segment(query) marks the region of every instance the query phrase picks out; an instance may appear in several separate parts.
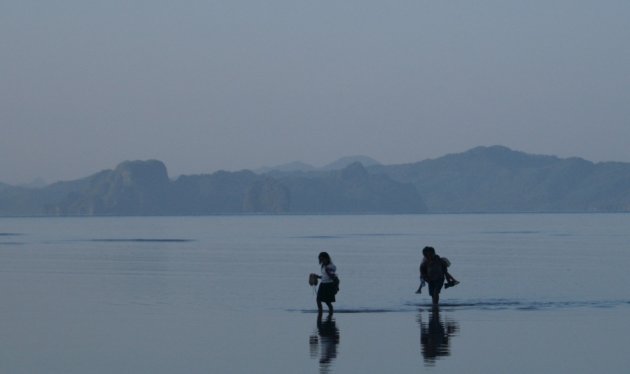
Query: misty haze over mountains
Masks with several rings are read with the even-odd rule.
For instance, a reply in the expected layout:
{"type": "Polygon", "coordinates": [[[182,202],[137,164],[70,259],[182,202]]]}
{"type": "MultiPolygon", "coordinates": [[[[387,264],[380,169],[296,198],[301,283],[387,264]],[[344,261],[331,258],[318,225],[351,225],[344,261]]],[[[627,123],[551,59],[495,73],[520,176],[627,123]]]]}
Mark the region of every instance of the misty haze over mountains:
{"type": "Polygon", "coordinates": [[[348,157],[343,157],[331,163],[319,168],[309,164],[299,161],[291,162],[271,167],[264,167],[253,171],[258,174],[271,173],[297,172],[322,171],[328,171],[342,169],[355,162],[361,163],[364,167],[368,167],[381,164],[377,161],[367,156],[346,156],[348,157]]]}
{"type": "Polygon", "coordinates": [[[180,176],[174,180],[169,179],[165,164],[156,160],[123,162],[112,170],[105,170],[79,180],[60,182],[38,188],[18,187],[0,183],[0,216],[44,215],[56,216],[75,215],[199,215],[222,214],[349,214],[396,213],[563,212],[630,212],[630,163],[611,162],[595,163],[579,158],[562,159],[554,156],[533,155],[498,146],[474,148],[468,151],[413,163],[397,165],[382,165],[369,157],[361,156],[348,157],[321,168],[298,162],[252,171],[246,170],[234,172],[221,171],[210,174],[180,176]]]}

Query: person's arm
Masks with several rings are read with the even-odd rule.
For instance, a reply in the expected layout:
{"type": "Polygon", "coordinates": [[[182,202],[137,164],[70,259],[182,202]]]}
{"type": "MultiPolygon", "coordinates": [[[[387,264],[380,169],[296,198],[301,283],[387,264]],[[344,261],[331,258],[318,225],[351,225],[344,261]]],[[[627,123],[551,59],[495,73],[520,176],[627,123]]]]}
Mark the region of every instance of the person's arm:
{"type": "Polygon", "coordinates": [[[426,263],[427,262],[423,261],[420,266],[420,278],[424,281],[428,280],[427,279],[427,274],[426,263]]]}
{"type": "Polygon", "coordinates": [[[325,270],[328,275],[332,278],[336,277],[335,268],[332,266],[327,265],[324,270],[325,270]]]}
{"type": "Polygon", "coordinates": [[[452,282],[453,278],[448,271],[445,270],[444,272],[445,276],[445,279],[450,282],[451,280],[452,282]]]}
{"type": "Polygon", "coordinates": [[[443,273],[444,273],[446,280],[450,282],[455,280],[452,275],[448,272],[448,266],[446,262],[442,259],[440,259],[440,260],[442,264],[443,273]]]}

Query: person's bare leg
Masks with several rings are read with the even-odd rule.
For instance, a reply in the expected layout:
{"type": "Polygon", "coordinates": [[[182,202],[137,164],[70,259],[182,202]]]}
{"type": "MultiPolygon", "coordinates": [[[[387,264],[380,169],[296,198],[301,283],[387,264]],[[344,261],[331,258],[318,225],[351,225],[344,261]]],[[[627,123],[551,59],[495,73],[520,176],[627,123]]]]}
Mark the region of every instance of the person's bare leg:
{"type": "Polygon", "coordinates": [[[329,315],[333,316],[334,311],[332,303],[328,302],[325,304],[327,304],[329,311],[329,315]]]}

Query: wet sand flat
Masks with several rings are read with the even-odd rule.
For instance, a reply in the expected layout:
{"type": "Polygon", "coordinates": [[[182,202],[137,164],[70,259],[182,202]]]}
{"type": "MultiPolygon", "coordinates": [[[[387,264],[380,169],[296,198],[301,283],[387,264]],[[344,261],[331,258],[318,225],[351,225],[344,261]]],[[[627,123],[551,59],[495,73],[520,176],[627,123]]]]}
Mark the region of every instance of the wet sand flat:
{"type": "Polygon", "coordinates": [[[0,239],[0,373],[158,373],[381,373],[385,372],[474,373],[562,373],[625,372],[630,366],[630,321],[630,300],[625,285],[630,283],[629,215],[457,215],[445,216],[240,217],[185,217],[37,219],[1,219],[3,233],[20,233],[0,239]],[[417,296],[419,253],[424,244],[432,244],[452,261],[452,271],[462,283],[443,292],[440,311],[434,311],[425,292],[417,296]],[[317,270],[316,253],[324,249],[332,254],[342,281],[334,318],[317,320],[314,289],[307,285],[307,274],[317,270]]]}

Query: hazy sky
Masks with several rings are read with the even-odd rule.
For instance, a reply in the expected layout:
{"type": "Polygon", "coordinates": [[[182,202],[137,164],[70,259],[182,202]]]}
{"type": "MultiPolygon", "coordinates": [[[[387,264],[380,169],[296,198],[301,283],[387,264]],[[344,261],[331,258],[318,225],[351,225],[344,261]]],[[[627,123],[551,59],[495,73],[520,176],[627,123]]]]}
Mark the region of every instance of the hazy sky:
{"type": "Polygon", "coordinates": [[[421,161],[481,145],[499,144],[531,153],[578,156],[594,161],[616,160],[630,162],[630,0],[511,0],[507,1],[435,0],[384,1],[362,0],[212,1],[120,0],[2,0],[0,4],[0,182],[23,183],[40,176],[49,182],[83,177],[126,160],[156,158],[165,162],[171,176],[261,167],[299,160],[320,166],[346,155],[364,154],[387,164],[421,161]]]}

